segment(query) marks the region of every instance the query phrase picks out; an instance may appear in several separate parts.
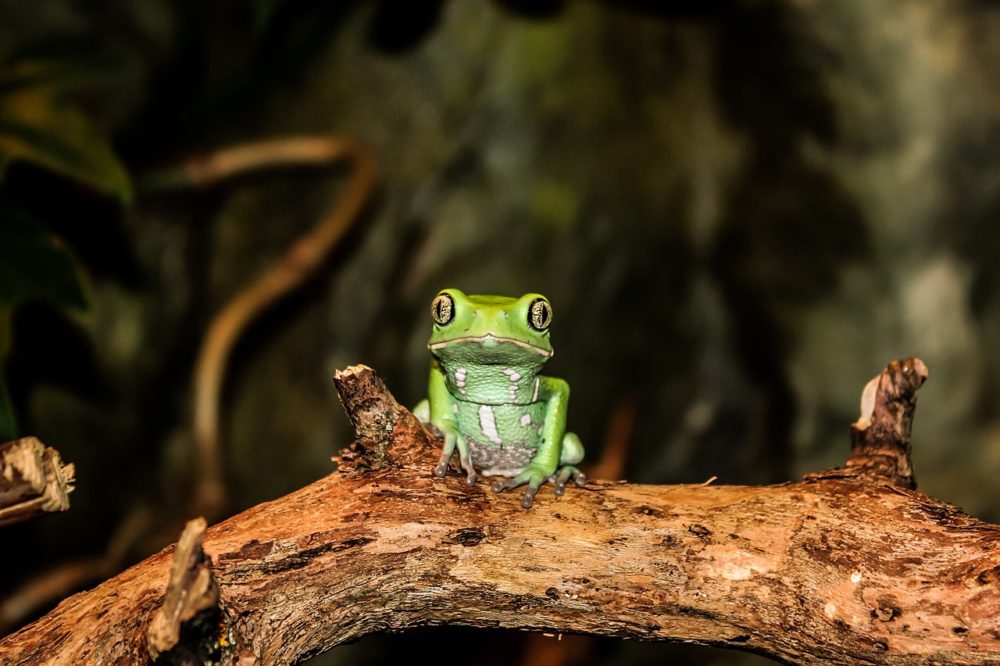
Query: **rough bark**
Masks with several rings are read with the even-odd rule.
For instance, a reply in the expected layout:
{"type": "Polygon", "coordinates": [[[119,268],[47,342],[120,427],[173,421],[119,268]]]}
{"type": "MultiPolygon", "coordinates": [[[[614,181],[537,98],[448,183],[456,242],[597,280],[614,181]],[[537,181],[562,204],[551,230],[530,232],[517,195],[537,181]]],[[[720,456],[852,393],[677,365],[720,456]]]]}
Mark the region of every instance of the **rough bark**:
{"type": "Polygon", "coordinates": [[[206,525],[205,519],[199,518],[188,522],[175,548],[169,582],[163,603],[153,616],[147,636],[147,643],[151,657],[155,659],[174,648],[180,640],[182,625],[193,620],[198,614],[215,608],[218,601],[218,588],[212,576],[211,565],[203,551],[202,540],[206,525]]]}
{"type": "Polygon", "coordinates": [[[73,489],[75,471],[73,464],[63,464],[58,451],[44,445],[36,437],[26,437],[0,445],[0,527],[28,520],[48,512],[64,511],[69,508],[69,494],[73,489]]]}
{"type": "MultiPolygon", "coordinates": [[[[467,488],[458,476],[432,477],[438,447],[368,368],[356,367],[337,375],[338,387],[350,418],[362,436],[336,472],[288,496],[254,507],[205,531],[203,544],[219,589],[220,628],[214,642],[224,663],[289,663],[375,631],[447,624],[692,642],[751,650],[800,664],[1000,664],[1000,527],[971,518],[957,509],[873,474],[761,487],[687,485],[657,486],[593,482],[560,498],[542,492],[533,510],[521,510],[516,494],[495,495],[482,483],[467,488]]],[[[69,598],[47,616],[0,641],[0,663],[132,663],[146,658],[145,636],[152,614],[164,597],[172,552],[169,548],[94,589],[69,598]]],[[[887,394],[872,410],[894,404],[887,394]]]]}
{"type": "Polygon", "coordinates": [[[911,357],[903,360],[892,361],[883,372],[868,382],[862,393],[860,418],[851,426],[852,451],[844,467],[808,475],[806,479],[818,480],[832,478],[852,479],[868,483],[885,482],[908,489],[916,489],[916,483],[910,457],[911,451],[910,433],[916,402],[916,392],[928,378],[927,366],[918,358],[911,357]]]}

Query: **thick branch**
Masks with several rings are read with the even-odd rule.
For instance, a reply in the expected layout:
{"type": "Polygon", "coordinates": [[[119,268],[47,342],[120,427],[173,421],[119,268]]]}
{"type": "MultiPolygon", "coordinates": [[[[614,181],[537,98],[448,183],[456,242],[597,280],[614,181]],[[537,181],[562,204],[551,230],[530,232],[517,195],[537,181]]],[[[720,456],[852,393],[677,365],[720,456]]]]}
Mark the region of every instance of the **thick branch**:
{"type": "MultiPolygon", "coordinates": [[[[1000,529],[918,493],[890,485],[835,479],[761,487],[592,483],[558,498],[543,492],[531,511],[521,509],[516,494],[494,495],[483,482],[469,489],[454,475],[440,480],[431,475],[438,447],[367,369],[359,366],[337,380],[352,421],[368,423],[381,416],[337,472],[279,500],[262,504],[205,531],[203,543],[217,584],[223,626],[218,643],[225,663],[252,654],[261,663],[289,663],[375,631],[445,624],[695,642],[752,650],[801,664],[1000,664],[1000,529]]],[[[172,555],[167,549],[92,590],[71,597],[45,617],[0,641],[0,660],[25,664],[142,661],[151,613],[162,603],[172,555]]]]}
{"type": "Polygon", "coordinates": [[[72,464],[64,465],[57,451],[43,445],[36,437],[26,437],[0,445],[0,527],[28,520],[47,512],[63,511],[69,508],[69,493],[73,491],[74,468],[72,464]]]}

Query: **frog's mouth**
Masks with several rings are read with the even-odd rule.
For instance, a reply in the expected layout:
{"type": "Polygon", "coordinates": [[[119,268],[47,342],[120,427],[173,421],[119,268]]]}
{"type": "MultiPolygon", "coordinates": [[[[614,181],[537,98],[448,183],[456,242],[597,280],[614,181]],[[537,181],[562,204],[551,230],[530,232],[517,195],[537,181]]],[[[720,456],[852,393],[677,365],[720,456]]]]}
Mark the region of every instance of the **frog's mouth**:
{"type": "Polygon", "coordinates": [[[427,345],[432,352],[444,349],[448,347],[463,344],[478,344],[485,348],[493,348],[501,344],[511,344],[524,349],[534,352],[547,359],[552,356],[553,352],[551,349],[545,349],[520,340],[504,337],[498,337],[491,334],[483,336],[469,336],[457,338],[427,345]]]}

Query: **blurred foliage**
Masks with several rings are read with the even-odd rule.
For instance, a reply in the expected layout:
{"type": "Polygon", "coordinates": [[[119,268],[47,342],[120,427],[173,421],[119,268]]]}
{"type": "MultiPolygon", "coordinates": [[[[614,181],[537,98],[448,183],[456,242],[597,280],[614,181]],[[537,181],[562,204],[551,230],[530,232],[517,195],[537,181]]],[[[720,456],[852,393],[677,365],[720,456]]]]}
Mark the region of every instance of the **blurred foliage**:
{"type": "Polygon", "coordinates": [[[4,176],[11,164],[19,161],[32,163],[126,202],[131,199],[131,185],[125,169],[113,152],[108,137],[91,122],[85,113],[66,101],[65,97],[73,88],[85,85],[92,78],[89,69],[74,61],[43,61],[23,60],[0,63],[0,442],[19,436],[17,422],[3,375],[6,358],[11,346],[11,326],[15,308],[23,301],[43,301],[55,306],[83,309],[86,303],[73,254],[31,213],[5,199],[4,176]]]}
{"type": "Polygon", "coordinates": [[[97,129],[86,114],[66,101],[65,96],[72,88],[88,82],[87,69],[73,63],[23,61],[0,65],[0,178],[12,162],[19,160],[31,162],[127,202],[131,197],[131,186],[125,169],[113,152],[108,137],[97,129]]]}

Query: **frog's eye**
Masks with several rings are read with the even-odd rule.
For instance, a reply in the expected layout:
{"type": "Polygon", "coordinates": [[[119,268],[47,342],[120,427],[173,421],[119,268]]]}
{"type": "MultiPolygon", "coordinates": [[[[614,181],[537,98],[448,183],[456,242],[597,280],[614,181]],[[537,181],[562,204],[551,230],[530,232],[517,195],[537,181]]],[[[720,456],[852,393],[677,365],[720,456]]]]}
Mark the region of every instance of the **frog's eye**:
{"type": "Polygon", "coordinates": [[[551,323],[553,314],[552,308],[549,302],[541,297],[533,301],[528,310],[528,322],[531,327],[537,331],[544,331],[548,329],[551,323]]]}
{"type": "Polygon", "coordinates": [[[446,293],[441,293],[432,301],[431,308],[432,317],[438,325],[446,325],[451,322],[454,316],[454,301],[452,297],[446,293]]]}

